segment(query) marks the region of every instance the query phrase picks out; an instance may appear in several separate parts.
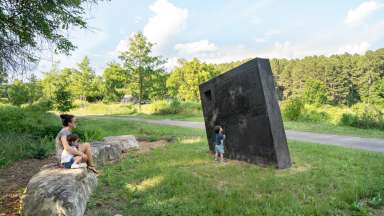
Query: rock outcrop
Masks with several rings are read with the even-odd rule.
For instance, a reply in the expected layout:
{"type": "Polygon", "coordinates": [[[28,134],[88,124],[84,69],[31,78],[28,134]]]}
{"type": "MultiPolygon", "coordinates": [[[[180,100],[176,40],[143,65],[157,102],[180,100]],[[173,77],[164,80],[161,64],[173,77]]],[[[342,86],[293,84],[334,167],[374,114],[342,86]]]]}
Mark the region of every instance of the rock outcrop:
{"type": "MultiPolygon", "coordinates": [[[[96,187],[97,183],[97,178],[95,174],[85,168],[79,169],[66,169],[46,166],[30,180],[22,198],[20,212],[22,216],[80,216],[84,215],[88,199],[96,187]]],[[[122,154],[130,150],[140,148],[134,136],[118,136],[116,137],[107,137],[102,141],[92,143],[92,154],[97,165],[99,167],[107,163],[114,162],[122,158],[122,154]]]]}

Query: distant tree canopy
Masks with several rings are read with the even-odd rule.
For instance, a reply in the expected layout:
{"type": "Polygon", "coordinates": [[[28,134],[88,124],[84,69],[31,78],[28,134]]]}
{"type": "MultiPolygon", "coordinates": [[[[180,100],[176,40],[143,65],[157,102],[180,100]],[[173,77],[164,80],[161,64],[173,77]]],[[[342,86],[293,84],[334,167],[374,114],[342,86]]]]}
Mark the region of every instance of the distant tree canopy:
{"type": "MultiPolygon", "coordinates": [[[[101,75],[95,73],[88,58],[84,57],[77,67],[60,69],[54,66],[49,72],[45,73],[42,80],[32,79],[25,83],[18,81],[11,85],[4,86],[10,102],[18,105],[25,103],[31,103],[42,97],[52,100],[57,110],[67,110],[72,106],[71,102],[76,99],[85,99],[90,102],[102,100],[107,101],[120,101],[125,94],[131,95],[143,101],[162,99],[175,99],[187,101],[200,101],[198,85],[243,63],[248,60],[219,64],[213,64],[205,63],[195,58],[191,60],[179,60],[178,66],[168,73],[162,69],[163,60],[158,56],[151,55],[152,44],[140,33],[136,33],[131,39],[126,51],[120,54],[120,62],[109,63],[101,75]],[[32,95],[29,91],[37,92],[32,95]],[[59,100],[64,100],[62,104],[59,100]]],[[[299,100],[308,104],[321,104],[346,105],[351,106],[359,102],[382,105],[384,106],[384,48],[374,51],[369,51],[363,55],[351,55],[347,54],[328,56],[312,56],[301,59],[272,59],[271,64],[280,100],[299,100]]]]}
{"type": "Polygon", "coordinates": [[[88,27],[83,16],[85,13],[84,4],[90,4],[98,2],[100,0],[76,0],[54,1],[21,0],[17,1],[13,0],[0,0],[0,80],[2,72],[13,71],[17,71],[25,67],[28,63],[35,62],[39,59],[39,50],[49,45],[53,47],[58,52],[67,54],[76,47],[66,36],[65,31],[74,26],[82,28],[88,27]]]}
{"type": "Polygon", "coordinates": [[[305,91],[306,83],[316,80],[325,85],[325,92],[332,104],[340,104],[351,105],[360,101],[370,103],[378,102],[382,99],[381,85],[384,75],[384,49],[380,49],[375,51],[369,51],[364,55],[352,55],[348,54],[338,55],[333,55],[329,57],[323,56],[314,56],[291,60],[283,59],[274,59],[271,61],[273,72],[279,88],[283,91],[284,99],[294,96],[301,96],[305,91]]]}

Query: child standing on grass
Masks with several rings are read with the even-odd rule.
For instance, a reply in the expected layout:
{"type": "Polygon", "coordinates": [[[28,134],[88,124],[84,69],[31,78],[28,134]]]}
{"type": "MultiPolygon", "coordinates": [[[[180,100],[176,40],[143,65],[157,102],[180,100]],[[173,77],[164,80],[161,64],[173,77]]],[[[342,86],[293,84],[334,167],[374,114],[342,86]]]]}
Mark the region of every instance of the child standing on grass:
{"type": "MultiPolygon", "coordinates": [[[[63,166],[63,167],[68,169],[71,168],[73,169],[78,168],[86,167],[88,166],[84,163],[81,163],[82,159],[82,157],[80,156],[74,156],[64,149],[62,152],[61,157],[61,162],[63,166]]],[[[68,144],[73,148],[75,148],[78,152],[80,138],[79,137],[79,136],[75,134],[71,134],[67,136],[67,138],[68,144]]]]}
{"type": "Polygon", "coordinates": [[[220,126],[215,126],[214,131],[214,135],[215,153],[215,159],[217,162],[219,155],[220,157],[220,161],[223,162],[224,162],[224,145],[225,135],[223,132],[223,128],[220,126]]]}

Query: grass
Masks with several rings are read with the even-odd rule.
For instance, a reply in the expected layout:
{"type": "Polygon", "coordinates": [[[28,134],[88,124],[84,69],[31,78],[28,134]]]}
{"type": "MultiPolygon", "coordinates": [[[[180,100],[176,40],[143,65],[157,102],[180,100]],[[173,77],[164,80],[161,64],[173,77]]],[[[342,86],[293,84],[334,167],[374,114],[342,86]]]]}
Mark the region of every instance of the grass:
{"type": "MultiPolygon", "coordinates": [[[[379,129],[364,129],[347,126],[340,126],[329,123],[315,123],[311,122],[291,121],[284,121],[284,126],[286,130],[305,131],[312,132],[329,134],[346,135],[362,137],[371,138],[384,138],[384,131],[379,129]]],[[[189,115],[157,115],[137,114],[132,115],[109,115],[115,117],[126,118],[133,117],[138,118],[159,120],[166,119],[185,121],[189,121],[200,122],[204,121],[203,117],[199,116],[189,115]]]]}
{"type": "Polygon", "coordinates": [[[163,148],[156,149],[146,154],[130,153],[127,158],[120,163],[102,168],[102,174],[99,178],[99,184],[88,205],[89,214],[98,216],[119,214],[126,215],[358,215],[381,214],[383,209],[384,185],[382,181],[384,174],[382,167],[384,162],[384,155],[380,154],[325,145],[319,145],[300,142],[289,142],[289,147],[294,164],[292,168],[287,170],[277,170],[270,167],[264,168],[254,165],[241,162],[231,161],[225,164],[216,163],[208,153],[205,137],[201,130],[163,126],[161,127],[122,120],[80,119],[82,127],[98,127],[103,135],[135,134],[141,136],[151,136],[156,139],[166,136],[174,136],[177,140],[163,148]]]}
{"type": "Polygon", "coordinates": [[[43,159],[41,158],[47,157],[48,154],[53,151],[54,146],[52,142],[53,141],[48,138],[37,139],[29,134],[11,133],[0,133],[0,141],[1,145],[0,152],[0,168],[4,167],[9,165],[15,161],[23,159],[32,158],[43,159]]]}

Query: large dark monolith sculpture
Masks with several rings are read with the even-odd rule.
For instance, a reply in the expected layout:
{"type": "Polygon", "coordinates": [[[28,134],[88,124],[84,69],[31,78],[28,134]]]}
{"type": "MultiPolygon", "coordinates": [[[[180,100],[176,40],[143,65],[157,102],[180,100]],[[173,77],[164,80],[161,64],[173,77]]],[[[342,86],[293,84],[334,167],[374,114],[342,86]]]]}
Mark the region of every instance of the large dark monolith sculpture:
{"type": "Polygon", "coordinates": [[[225,156],[229,158],[265,165],[276,165],[279,169],[289,168],[291,165],[291,161],[279,106],[276,98],[274,81],[269,61],[268,59],[256,58],[245,63],[200,85],[200,94],[205,122],[207,136],[210,150],[214,151],[213,137],[214,133],[213,129],[215,125],[221,125],[224,129],[225,133],[227,137],[225,141],[225,156]]]}

